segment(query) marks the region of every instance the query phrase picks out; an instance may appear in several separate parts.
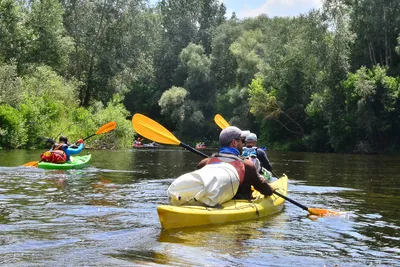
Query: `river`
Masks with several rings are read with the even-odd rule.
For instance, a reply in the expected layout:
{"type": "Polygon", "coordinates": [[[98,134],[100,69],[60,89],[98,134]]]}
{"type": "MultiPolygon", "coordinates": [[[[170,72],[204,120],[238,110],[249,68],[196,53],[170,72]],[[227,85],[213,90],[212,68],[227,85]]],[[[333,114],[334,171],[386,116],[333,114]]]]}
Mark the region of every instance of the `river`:
{"type": "MultiPolygon", "coordinates": [[[[207,226],[166,231],[161,229],[156,210],[157,205],[168,203],[166,191],[170,183],[178,176],[194,169],[200,157],[190,152],[179,149],[160,148],[156,149],[96,150],[83,151],[92,153],[92,159],[88,167],[80,170],[46,170],[21,166],[25,163],[37,159],[41,151],[29,150],[0,150],[0,266],[7,266],[280,266],[400,266],[400,157],[375,155],[356,155],[267,152],[277,174],[287,174],[289,178],[289,197],[308,207],[345,211],[344,215],[317,219],[307,216],[307,212],[288,202],[279,214],[256,220],[213,226],[207,226]]],[[[209,155],[214,151],[205,150],[209,155]]]]}

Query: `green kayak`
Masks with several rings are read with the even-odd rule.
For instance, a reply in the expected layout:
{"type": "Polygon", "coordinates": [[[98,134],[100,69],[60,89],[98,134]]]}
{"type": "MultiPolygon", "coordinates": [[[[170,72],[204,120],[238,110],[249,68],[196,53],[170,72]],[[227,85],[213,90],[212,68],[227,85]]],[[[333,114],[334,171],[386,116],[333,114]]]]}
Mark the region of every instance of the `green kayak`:
{"type": "Polygon", "coordinates": [[[91,154],[87,154],[89,155],[79,156],[71,156],[71,162],[62,163],[60,164],[45,162],[41,162],[38,164],[38,168],[47,169],[76,169],[86,167],[91,158],[91,154]]]}

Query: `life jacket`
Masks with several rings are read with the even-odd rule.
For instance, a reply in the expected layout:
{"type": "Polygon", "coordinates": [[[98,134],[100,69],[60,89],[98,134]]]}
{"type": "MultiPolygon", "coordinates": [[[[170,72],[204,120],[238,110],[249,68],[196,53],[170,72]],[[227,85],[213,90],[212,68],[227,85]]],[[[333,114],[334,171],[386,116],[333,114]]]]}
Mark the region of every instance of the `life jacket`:
{"type": "Polygon", "coordinates": [[[236,170],[239,176],[239,183],[242,184],[244,179],[245,171],[245,166],[242,160],[238,157],[234,155],[224,154],[216,154],[212,156],[208,162],[208,164],[212,164],[225,163],[231,164],[236,170]],[[225,159],[232,159],[232,161],[228,160],[225,159]]]}
{"type": "Polygon", "coordinates": [[[53,146],[53,150],[49,151],[47,151],[41,154],[41,160],[44,161],[54,163],[65,163],[67,159],[67,156],[65,152],[61,149],[62,145],[63,144],[56,144],[53,146]]]}
{"type": "Polygon", "coordinates": [[[255,166],[257,170],[257,172],[260,172],[262,167],[260,162],[258,158],[257,157],[257,147],[253,147],[249,148],[244,146],[242,154],[243,157],[251,160],[255,166]]]}

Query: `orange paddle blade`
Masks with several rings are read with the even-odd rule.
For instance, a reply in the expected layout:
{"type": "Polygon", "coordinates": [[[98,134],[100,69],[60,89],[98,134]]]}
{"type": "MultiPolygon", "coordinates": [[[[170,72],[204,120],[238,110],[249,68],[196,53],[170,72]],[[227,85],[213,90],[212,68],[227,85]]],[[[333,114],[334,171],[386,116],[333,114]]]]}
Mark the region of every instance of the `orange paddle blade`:
{"type": "Polygon", "coordinates": [[[38,165],[39,161],[32,161],[27,163],[26,163],[22,166],[35,167],[38,165]]]}
{"type": "Polygon", "coordinates": [[[135,131],[135,132],[139,134],[147,139],[154,141],[158,143],[165,144],[180,145],[181,142],[168,130],[164,127],[155,121],[142,114],[136,113],[132,118],[132,125],[135,131]]]}
{"type": "Polygon", "coordinates": [[[230,126],[228,122],[219,114],[216,114],[214,118],[215,123],[222,129],[224,129],[230,126]]]}
{"type": "Polygon", "coordinates": [[[322,217],[323,216],[335,216],[340,215],[343,213],[328,210],[326,209],[309,208],[308,209],[308,213],[309,211],[310,215],[314,215],[322,217]]]}
{"type": "Polygon", "coordinates": [[[116,122],[113,121],[105,124],[97,130],[95,134],[98,135],[96,134],[101,134],[114,130],[116,127],[116,122]]]}

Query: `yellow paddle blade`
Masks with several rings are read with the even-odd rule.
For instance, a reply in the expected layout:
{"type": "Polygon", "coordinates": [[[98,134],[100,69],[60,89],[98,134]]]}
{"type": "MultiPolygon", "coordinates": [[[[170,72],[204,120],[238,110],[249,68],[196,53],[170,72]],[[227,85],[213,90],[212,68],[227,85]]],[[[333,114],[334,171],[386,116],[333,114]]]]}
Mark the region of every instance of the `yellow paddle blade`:
{"type": "Polygon", "coordinates": [[[219,114],[216,114],[214,118],[215,123],[222,129],[224,129],[230,126],[228,122],[219,114]]]}
{"type": "Polygon", "coordinates": [[[26,163],[22,166],[35,167],[38,165],[39,161],[32,161],[27,163],[26,163]]]}
{"type": "Polygon", "coordinates": [[[314,215],[322,217],[323,216],[335,216],[340,215],[343,213],[328,210],[324,209],[310,208],[308,208],[308,213],[309,211],[310,215],[314,215]]]}
{"type": "Polygon", "coordinates": [[[132,125],[136,133],[148,139],[158,143],[165,144],[180,145],[181,142],[168,130],[164,127],[155,121],[142,114],[136,113],[132,118],[132,125]]]}
{"type": "Polygon", "coordinates": [[[116,122],[113,121],[105,124],[97,130],[95,134],[98,135],[96,134],[101,134],[114,130],[116,127],[116,122]]]}

